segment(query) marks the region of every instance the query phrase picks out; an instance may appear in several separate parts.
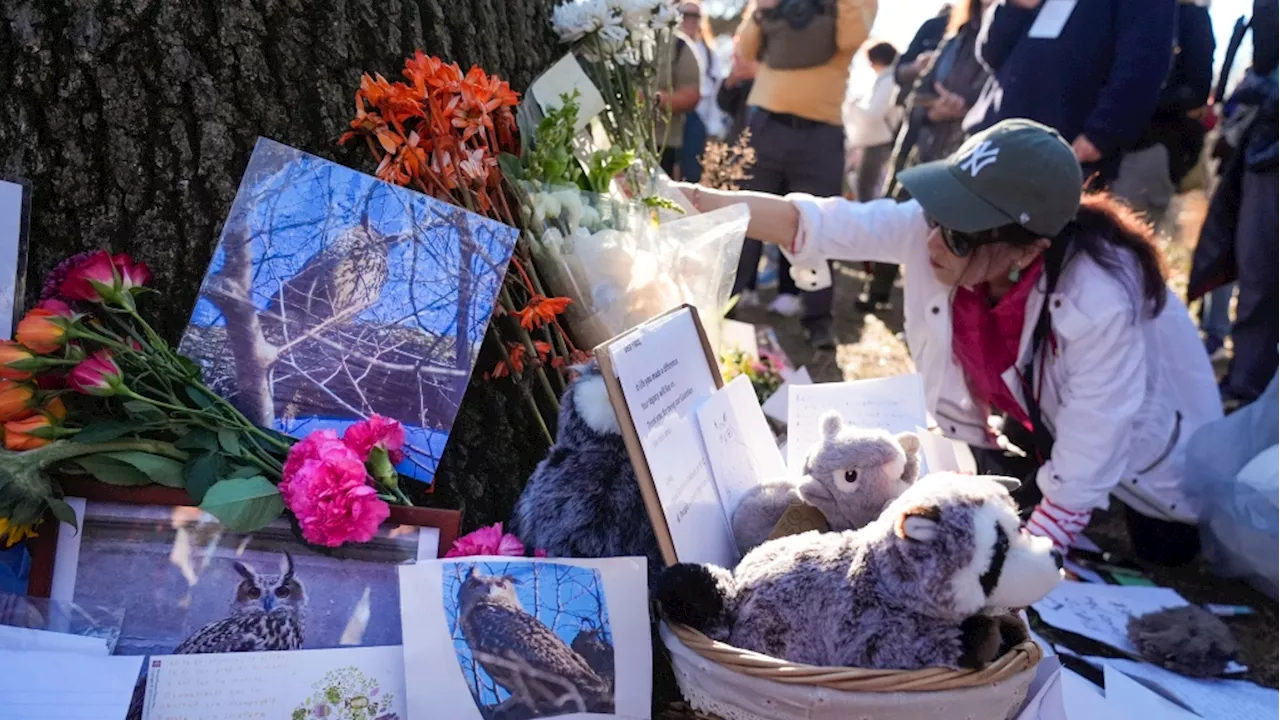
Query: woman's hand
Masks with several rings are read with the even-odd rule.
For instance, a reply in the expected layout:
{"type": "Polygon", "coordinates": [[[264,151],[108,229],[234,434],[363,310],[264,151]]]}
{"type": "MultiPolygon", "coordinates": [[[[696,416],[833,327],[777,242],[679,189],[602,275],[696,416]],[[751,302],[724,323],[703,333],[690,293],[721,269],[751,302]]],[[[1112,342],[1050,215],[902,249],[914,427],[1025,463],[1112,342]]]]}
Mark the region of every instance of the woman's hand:
{"type": "Polygon", "coordinates": [[[963,119],[968,110],[966,103],[963,97],[946,89],[941,83],[935,83],[934,87],[937,97],[927,105],[927,116],[930,121],[935,123],[950,122],[963,119]]]}
{"type": "Polygon", "coordinates": [[[750,212],[750,222],[747,233],[749,237],[791,249],[799,227],[799,212],[793,203],[783,197],[766,193],[750,191],[725,191],[688,183],[673,183],[699,212],[709,212],[735,204],[746,204],[750,212]]]}

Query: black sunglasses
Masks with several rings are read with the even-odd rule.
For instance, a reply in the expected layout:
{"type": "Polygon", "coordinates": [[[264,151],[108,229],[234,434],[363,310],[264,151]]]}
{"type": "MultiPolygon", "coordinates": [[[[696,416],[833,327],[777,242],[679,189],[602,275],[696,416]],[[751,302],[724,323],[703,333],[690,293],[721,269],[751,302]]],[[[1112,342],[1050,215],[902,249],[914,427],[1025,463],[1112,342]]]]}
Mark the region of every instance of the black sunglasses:
{"type": "Polygon", "coordinates": [[[931,217],[926,216],[927,223],[930,228],[939,230],[944,244],[951,253],[959,258],[968,257],[976,247],[993,242],[995,238],[995,231],[972,234],[954,230],[941,225],[931,217]]]}

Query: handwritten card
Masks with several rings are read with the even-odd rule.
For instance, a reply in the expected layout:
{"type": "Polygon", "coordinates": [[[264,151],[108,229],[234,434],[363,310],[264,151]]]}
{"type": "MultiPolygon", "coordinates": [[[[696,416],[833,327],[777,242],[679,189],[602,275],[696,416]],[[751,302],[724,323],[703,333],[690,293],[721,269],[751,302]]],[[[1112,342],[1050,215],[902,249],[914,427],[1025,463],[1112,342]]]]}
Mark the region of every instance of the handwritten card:
{"type": "Polygon", "coordinates": [[[646,558],[548,559],[505,557],[466,557],[399,567],[405,670],[413,680],[408,686],[408,719],[479,720],[487,718],[582,717],[649,718],[652,692],[652,660],[646,558]]]}
{"type": "Polygon", "coordinates": [[[60,652],[22,651],[0,650],[0,716],[8,720],[100,720],[104,718],[123,718],[127,714],[143,657],[107,657],[60,652]]]}
{"type": "Polygon", "coordinates": [[[302,711],[304,717],[329,718],[356,717],[406,719],[405,671],[401,646],[378,646],[335,649],[153,656],[149,660],[143,720],[224,720],[228,718],[290,718],[302,711]],[[351,714],[355,708],[363,714],[351,714]]]}
{"type": "Polygon", "coordinates": [[[583,70],[573,54],[569,52],[533,82],[530,91],[544,114],[563,106],[562,95],[570,95],[576,90],[579,94],[577,99],[578,111],[574,131],[579,131],[586,127],[592,119],[605,109],[605,102],[601,94],[583,70]]]}
{"type": "Polygon", "coordinates": [[[749,378],[740,374],[711,396],[697,411],[697,420],[715,484],[723,507],[730,520],[742,497],[762,481],[786,475],[786,466],[762,411],[749,378]]]}
{"type": "Polygon", "coordinates": [[[1160,587],[1136,587],[1100,585],[1089,583],[1062,582],[1051,593],[1033,606],[1043,621],[1059,629],[1085,636],[1128,653],[1137,653],[1127,636],[1127,625],[1130,618],[1167,608],[1186,606],[1188,602],[1172,589],[1160,587]]]}
{"type": "MultiPolygon", "coordinates": [[[[1148,663],[1117,659],[1089,659],[1091,663],[1103,665],[1105,671],[1116,670],[1177,699],[1180,704],[1190,708],[1202,717],[1220,720],[1274,720],[1280,696],[1276,689],[1262,687],[1246,680],[1202,679],[1186,677],[1148,663]]],[[[1175,715],[1147,714],[1130,714],[1123,717],[1171,718],[1175,715]]],[[[1106,672],[1108,698],[1111,693],[1111,672],[1106,672]]]]}
{"type": "Polygon", "coordinates": [[[821,438],[820,419],[823,414],[833,410],[840,413],[845,423],[867,428],[877,428],[894,433],[915,431],[919,427],[928,427],[922,378],[917,373],[890,377],[849,382],[791,386],[788,411],[788,466],[794,471],[801,469],[806,454],[821,438]]]}
{"type": "Polygon", "coordinates": [[[676,553],[681,562],[708,562],[731,568],[739,559],[729,522],[723,509],[695,417],[695,409],[718,391],[718,382],[708,361],[694,315],[686,310],[675,312],[657,322],[647,324],[611,344],[608,350],[661,505],[676,553]]]}
{"type": "Polygon", "coordinates": [[[788,422],[790,388],[796,386],[809,385],[813,382],[806,367],[801,367],[792,371],[783,371],[784,382],[763,404],[762,409],[767,416],[781,423],[788,422]]]}

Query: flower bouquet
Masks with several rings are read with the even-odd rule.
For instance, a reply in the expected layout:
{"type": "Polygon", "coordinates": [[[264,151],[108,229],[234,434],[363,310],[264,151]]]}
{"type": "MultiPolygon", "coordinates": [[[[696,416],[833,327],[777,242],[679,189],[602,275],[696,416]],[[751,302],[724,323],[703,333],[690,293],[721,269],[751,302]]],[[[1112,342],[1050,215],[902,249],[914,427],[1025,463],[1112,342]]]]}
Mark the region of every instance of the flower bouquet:
{"type": "Polygon", "coordinates": [[[722,354],[720,358],[721,371],[726,382],[740,375],[746,375],[751,382],[758,400],[761,405],[780,388],[784,381],[782,372],[785,366],[780,360],[765,352],[761,352],[761,357],[757,358],[740,350],[736,349],[722,354]]]}
{"type": "Polygon", "coordinates": [[[149,268],[126,255],[100,251],[73,256],[55,269],[46,282],[41,302],[18,323],[15,342],[0,343],[0,411],[4,450],[0,451],[0,545],[8,546],[32,534],[48,510],[60,521],[76,524],[74,514],[62,498],[57,476],[84,475],[112,485],[137,486],[153,483],[185,490],[194,502],[235,532],[254,532],[281,516],[286,509],[296,518],[303,539],[325,547],[369,540],[389,514],[388,503],[408,504],[393,467],[405,438],[399,423],[375,416],[348,428],[342,439],[331,431],[317,431],[300,442],[256,425],[202,382],[200,367],[171,348],[138,313],[137,298],[148,292],[149,268]]]}

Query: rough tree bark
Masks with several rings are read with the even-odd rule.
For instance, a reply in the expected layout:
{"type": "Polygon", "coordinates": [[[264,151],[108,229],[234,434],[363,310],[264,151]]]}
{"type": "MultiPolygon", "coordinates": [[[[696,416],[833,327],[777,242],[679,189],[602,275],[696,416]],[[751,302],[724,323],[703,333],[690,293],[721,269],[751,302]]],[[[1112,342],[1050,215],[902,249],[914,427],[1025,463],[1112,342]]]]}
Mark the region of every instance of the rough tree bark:
{"type": "MultiPolygon", "coordinates": [[[[352,116],[352,96],[364,71],[396,75],[405,56],[418,48],[468,67],[475,62],[522,90],[561,52],[547,22],[554,0],[0,0],[0,174],[24,176],[34,184],[28,300],[34,299],[45,273],[63,256],[90,248],[109,247],[150,263],[165,301],[147,306],[162,333],[175,342],[183,327],[256,137],[265,136],[353,167],[370,170],[362,147],[345,151],[334,144],[352,116]]],[[[429,503],[463,509],[466,529],[506,518],[524,480],[545,449],[511,387],[472,380],[429,503]]],[[[476,379],[497,360],[482,350],[476,379]]]]}

